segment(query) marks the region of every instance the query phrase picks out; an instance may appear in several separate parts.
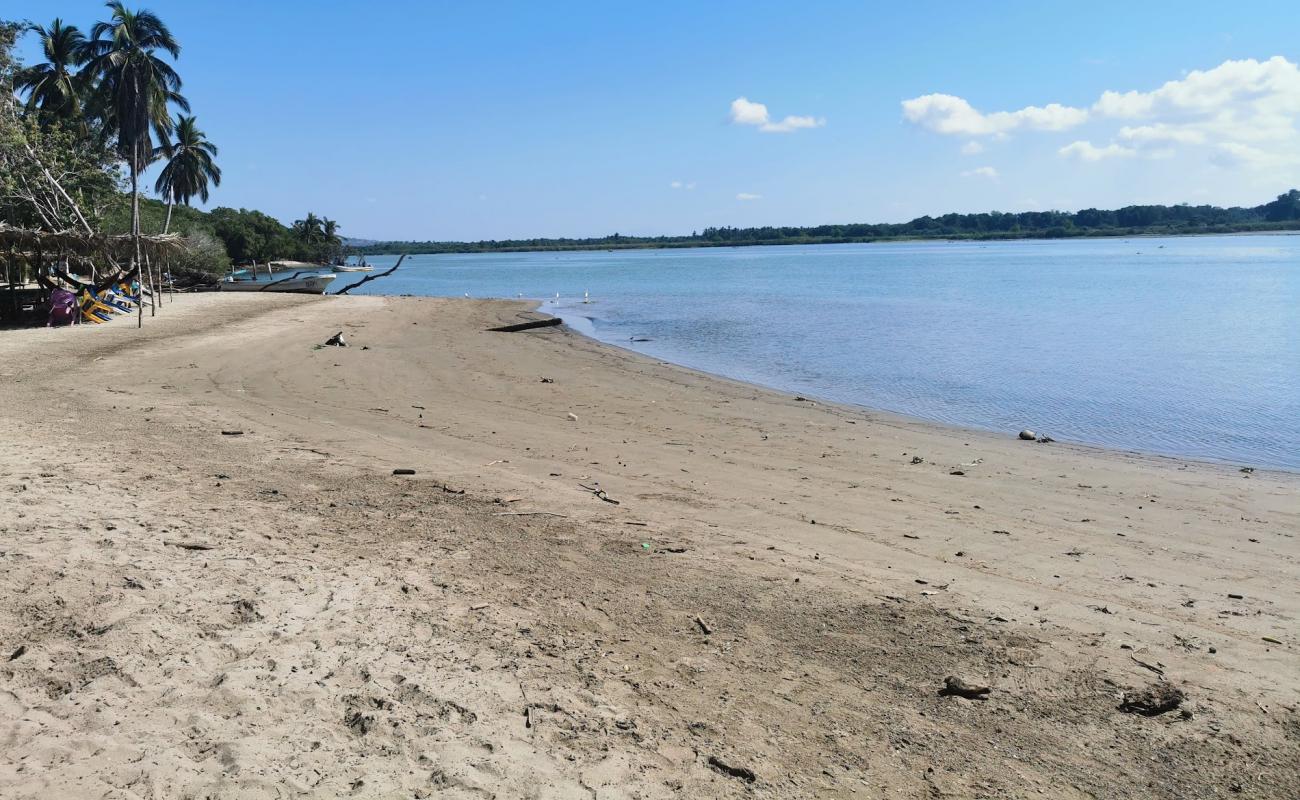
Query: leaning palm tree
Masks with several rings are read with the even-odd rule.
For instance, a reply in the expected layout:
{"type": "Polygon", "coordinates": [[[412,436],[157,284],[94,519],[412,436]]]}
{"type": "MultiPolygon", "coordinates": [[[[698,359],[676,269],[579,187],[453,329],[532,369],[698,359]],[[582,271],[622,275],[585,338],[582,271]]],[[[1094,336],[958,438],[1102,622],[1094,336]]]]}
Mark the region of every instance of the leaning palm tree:
{"type": "Polygon", "coordinates": [[[26,103],[29,110],[39,111],[45,118],[65,120],[76,118],[81,112],[83,82],[77,70],[87,59],[85,35],[75,26],[65,25],[59,17],[48,26],[32,25],[27,29],[38,35],[46,61],[18,71],[14,82],[16,91],[28,93],[26,103]]]}
{"type": "Polygon", "coordinates": [[[96,82],[90,110],[102,121],[104,136],[114,138],[119,156],[127,162],[132,186],[132,232],[136,237],[136,266],[139,267],[139,175],[156,155],[153,144],[154,136],[162,143],[161,154],[170,155],[170,137],[174,125],[168,104],[174,104],[188,112],[189,104],[180,93],[181,79],[174,69],[155,54],[159,49],[177,58],[181,48],[164,23],[149,10],[132,11],[116,0],[106,4],[112,12],[110,21],[95,23],[87,47],[89,57],[84,72],[96,82]]]}
{"type": "Polygon", "coordinates": [[[203,131],[197,128],[195,117],[180,115],[175,120],[175,139],[165,148],[160,148],[160,155],[170,154],[155,183],[155,191],[167,199],[168,207],[164,232],[168,233],[174,205],[177,201],[187,206],[196,195],[205,204],[209,198],[209,185],[220,186],[221,171],[212,160],[218,153],[218,148],[207,140],[203,131]]]}

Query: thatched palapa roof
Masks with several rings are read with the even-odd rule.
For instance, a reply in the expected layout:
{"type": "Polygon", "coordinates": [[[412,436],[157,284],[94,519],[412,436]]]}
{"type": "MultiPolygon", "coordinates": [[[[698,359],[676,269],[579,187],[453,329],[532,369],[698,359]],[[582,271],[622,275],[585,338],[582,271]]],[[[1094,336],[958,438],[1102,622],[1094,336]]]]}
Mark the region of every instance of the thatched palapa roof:
{"type": "MultiPolygon", "coordinates": [[[[0,223],[0,250],[9,251],[16,248],[26,256],[39,251],[48,256],[64,253],[86,257],[104,256],[124,262],[129,260],[135,254],[135,238],[130,235],[91,234],[74,231],[49,232],[15,227],[0,223]]],[[[140,235],[140,247],[143,254],[155,259],[174,254],[182,247],[182,237],[177,234],[140,235]]]]}

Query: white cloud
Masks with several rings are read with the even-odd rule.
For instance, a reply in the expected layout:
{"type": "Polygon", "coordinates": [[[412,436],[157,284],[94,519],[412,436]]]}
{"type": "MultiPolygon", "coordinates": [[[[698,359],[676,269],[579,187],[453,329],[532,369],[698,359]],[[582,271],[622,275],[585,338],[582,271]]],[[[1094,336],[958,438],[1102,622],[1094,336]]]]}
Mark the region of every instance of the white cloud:
{"type": "Polygon", "coordinates": [[[1114,157],[1126,157],[1136,155],[1136,150],[1113,143],[1104,147],[1099,147],[1088,141],[1080,140],[1060,148],[1057,152],[1064,157],[1076,157],[1084,161],[1095,162],[1114,157]]]}
{"type": "Polygon", "coordinates": [[[1216,145],[1217,150],[1210,159],[1219,166],[1230,168],[1240,166],[1250,166],[1267,167],[1276,162],[1277,158],[1273,153],[1258,147],[1237,142],[1223,142],[1216,145]]]}
{"type": "Polygon", "coordinates": [[[985,148],[981,142],[972,139],[964,144],[961,149],[961,153],[965,155],[975,155],[983,152],[985,148]]]}
{"type": "Polygon", "coordinates": [[[1247,105],[1260,112],[1265,110],[1293,114],[1300,112],[1300,72],[1295,65],[1279,55],[1263,62],[1252,59],[1229,60],[1209,70],[1194,70],[1181,79],[1170,81],[1151,92],[1104,92],[1093,108],[1100,114],[1114,117],[1133,118],[1178,112],[1195,115],[1218,115],[1226,109],[1247,105]]]}
{"type": "MultiPolygon", "coordinates": [[[[1087,109],[1052,103],[1009,111],[980,112],[962,97],[935,93],[902,102],[904,117],[914,124],[947,135],[974,137],[1003,137],[1017,130],[1062,131],[1090,122],[1097,135],[1111,141],[1100,146],[1083,139],[1059,148],[1060,155],[1092,161],[1115,157],[1139,156],[1158,159],[1187,155],[1222,166],[1248,167],[1263,175],[1268,169],[1284,171],[1273,179],[1282,182],[1300,180],[1300,66],[1279,55],[1262,61],[1253,59],[1229,60],[1207,70],[1193,70],[1150,91],[1107,90],[1087,109]],[[1121,120],[1129,124],[1107,129],[1121,120]]],[[[980,142],[973,140],[963,147],[964,154],[977,153],[980,142]]]]}
{"type": "Polygon", "coordinates": [[[1222,165],[1244,166],[1265,170],[1300,166],[1300,130],[1296,130],[1300,114],[1300,67],[1279,55],[1262,62],[1252,59],[1226,61],[1210,70],[1195,70],[1178,80],[1170,81],[1150,92],[1105,92],[1094,108],[1104,117],[1146,120],[1149,124],[1120,128],[1120,137],[1138,143],[1201,145],[1209,147],[1210,161],[1222,165]]]}
{"type": "Polygon", "coordinates": [[[736,195],[736,199],[739,201],[752,201],[761,199],[763,195],[759,194],[741,192],[736,195]]]}
{"type": "Polygon", "coordinates": [[[1163,123],[1153,125],[1133,127],[1127,126],[1122,127],[1119,131],[1120,138],[1137,143],[1169,143],[1202,144],[1206,138],[1202,131],[1175,126],[1163,123]]]}
{"type": "Polygon", "coordinates": [[[963,177],[982,177],[992,179],[998,178],[999,174],[995,168],[991,166],[984,166],[961,172],[963,177]]]}
{"type": "Polygon", "coordinates": [[[778,122],[765,124],[759,128],[765,132],[776,132],[780,133],[789,132],[801,129],[808,129],[820,127],[826,123],[824,119],[807,116],[797,116],[789,115],[778,122]]]}
{"type": "Polygon", "coordinates": [[[694,182],[685,182],[678,180],[674,180],[668,185],[675,190],[685,190],[689,191],[695,189],[697,184],[694,182]]]}
{"type": "Polygon", "coordinates": [[[1093,107],[1093,111],[1103,116],[1122,117],[1129,118],[1139,116],[1149,111],[1151,106],[1150,99],[1135,91],[1123,93],[1106,90],[1093,107]]]}
{"type": "Polygon", "coordinates": [[[1029,106],[1013,112],[1002,111],[986,114],[977,110],[965,99],[947,94],[935,93],[907,100],[902,103],[904,115],[909,121],[943,134],[974,136],[992,136],[1008,133],[1019,128],[1054,131],[1065,130],[1085,122],[1089,113],[1085,110],[1053,103],[1043,107],[1029,106]]]}
{"type": "Polygon", "coordinates": [[[752,102],[742,96],[731,102],[731,120],[733,124],[750,125],[760,126],[768,123],[769,115],[767,108],[764,104],[752,102]]]}
{"type": "Polygon", "coordinates": [[[754,126],[763,132],[774,133],[787,133],[802,129],[809,129],[825,126],[825,119],[808,116],[789,115],[776,122],[772,122],[767,108],[764,104],[750,101],[742,96],[731,102],[731,120],[732,124],[754,126]]]}

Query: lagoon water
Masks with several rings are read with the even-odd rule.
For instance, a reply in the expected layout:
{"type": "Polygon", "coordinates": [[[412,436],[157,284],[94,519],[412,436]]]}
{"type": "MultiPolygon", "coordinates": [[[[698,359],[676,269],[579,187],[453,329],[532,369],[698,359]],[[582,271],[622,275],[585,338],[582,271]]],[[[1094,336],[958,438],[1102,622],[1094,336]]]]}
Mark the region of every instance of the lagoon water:
{"type": "MultiPolygon", "coordinates": [[[[976,243],[943,242],[667,250],[412,256],[396,273],[361,290],[375,293],[543,299],[545,309],[599,340],[687,366],[796,393],[1013,435],[1025,426],[1055,438],[1123,449],[1300,470],[1300,236],[1261,235],[976,243]]],[[[395,257],[376,257],[373,265],[392,264],[395,257]]]]}

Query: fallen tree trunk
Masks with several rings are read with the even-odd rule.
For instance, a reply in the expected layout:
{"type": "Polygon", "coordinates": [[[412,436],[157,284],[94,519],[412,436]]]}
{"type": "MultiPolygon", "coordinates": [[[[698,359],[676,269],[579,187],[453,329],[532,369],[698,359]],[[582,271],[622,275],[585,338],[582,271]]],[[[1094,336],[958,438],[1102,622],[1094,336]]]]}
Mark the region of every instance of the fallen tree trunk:
{"type": "Polygon", "coordinates": [[[497,327],[489,328],[488,331],[495,332],[515,332],[539,328],[557,326],[562,324],[562,319],[557,317],[553,317],[547,319],[530,321],[497,327]]]}
{"type": "Polygon", "coordinates": [[[406,257],[406,254],[402,254],[394,266],[385,272],[367,276],[360,281],[343,288],[336,293],[336,295],[343,295],[356,288],[368,282],[388,275],[397,270],[406,257]]]}

